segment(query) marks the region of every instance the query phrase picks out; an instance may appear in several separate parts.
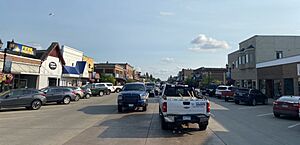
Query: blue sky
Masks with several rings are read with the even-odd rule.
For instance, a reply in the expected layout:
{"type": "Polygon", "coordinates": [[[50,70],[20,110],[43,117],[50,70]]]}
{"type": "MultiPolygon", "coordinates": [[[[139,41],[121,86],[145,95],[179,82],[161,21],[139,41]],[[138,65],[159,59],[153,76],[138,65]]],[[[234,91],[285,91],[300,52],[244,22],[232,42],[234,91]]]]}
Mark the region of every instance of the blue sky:
{"type": "Polygon", "coordinates": [[[157,0],[53,0],[49,1],[43,0],[2,0],[0,6],[0,38],[3,41],[14,39],[18,42],[38,47],[47,48],[51,42],[56,41],[63,45],[67,45],[83,51],[89,56],[94,58],[98,62],[128,62],[143,72],[149,72],[160,78],[165,79],[170,75],[176,75],[179,70],[183,68],[214,67],[225,67],[227,60],[227,54],[238,49],[238,43],[256,34],[293,35],[298,35],[300,31],[299,7],[300,1],[294,0],[279,1],[271,0],[157,0]],[[49,17],[49,13],[55,14],[49,17]]]}

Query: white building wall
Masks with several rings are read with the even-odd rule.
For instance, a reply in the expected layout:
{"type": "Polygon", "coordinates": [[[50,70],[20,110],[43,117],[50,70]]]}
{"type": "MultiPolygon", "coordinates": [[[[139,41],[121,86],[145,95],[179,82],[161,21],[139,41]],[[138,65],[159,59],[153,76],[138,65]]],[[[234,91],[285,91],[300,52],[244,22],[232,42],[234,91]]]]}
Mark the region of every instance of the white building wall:
{"type": "Polygon", "coordinates": [[[48,78],[56,78],[61,80],[62,70],[62,66],[60,61],[59,58],[50,56],[48,56],[46,60],[42,63],[40,70],[39,83],[38,87],[39,89],[44,88],[49,86],[48,78]],[[57,66],[55,70],[50,69],[49,64],[49,63],[53,62],[56,63],[57,66]]]}
{"type": "Polygon", "coordinates": [[[82,61],[83,59],[83,52],[78,50],[65,45],[63,45],[61,51],[66,64],[66,66],[75,66],[77,61],[82,61]]]}

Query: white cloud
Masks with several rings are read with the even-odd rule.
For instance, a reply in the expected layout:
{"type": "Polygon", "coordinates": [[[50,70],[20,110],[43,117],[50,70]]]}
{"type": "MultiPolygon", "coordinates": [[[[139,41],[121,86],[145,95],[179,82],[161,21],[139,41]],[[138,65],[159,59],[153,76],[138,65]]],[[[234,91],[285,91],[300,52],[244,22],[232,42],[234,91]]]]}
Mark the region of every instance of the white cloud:
{"type": "Polygon", "coordinates": [[[188,48],[188,50],[196,52],[201,52],[205,51],[214,52],[219,49],[228,49],[229,47],[228,43],[225,41],[221,40],[217,40],[213,38],[207,36],[203,34],[201,34],[196,37],[196,38],[191,41],[191,44],[193,44],[193,46],[192,48],[188,48]]]}
{"type": "Polygon", "coordinates": [[[171,12],[161,11],[160,14],[162,16],[172,16],[176,14],[172,12],[171,12]]]}
{"type": "Polygon", "coordinates": [[[166,57],[164,58],[163,58],[160,60],[167,63],[171,63],[175,62],[174,58],[166,57]]]}

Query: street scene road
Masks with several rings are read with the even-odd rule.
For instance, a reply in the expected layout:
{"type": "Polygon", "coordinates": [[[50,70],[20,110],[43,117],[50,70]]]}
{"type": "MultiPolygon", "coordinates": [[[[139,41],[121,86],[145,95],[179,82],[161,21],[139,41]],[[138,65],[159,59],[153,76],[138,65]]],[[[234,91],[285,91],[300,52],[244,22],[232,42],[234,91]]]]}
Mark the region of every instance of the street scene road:
{"type": "Polygon", "coordinates": [[[248,105],[237,105],[231,102],[230,103],[214,98],[210,98],[211,102],[211,118],[209,124],[208,129],[204,131],[198,131],[198,125],[193,125],[185,126],[182,134],[173,133],[171,130],[165,131],[161,130],[158,112],[158,107],[157,98],[150,98],[147,112],[135,111],[127,111],[124,113],[118,113],[116,103],[117,93],[101,97],[93,97],[88,100],[84,100],[68,105],[55,105],[49,104],[36,111],[29,111],[22,108],[18,109],[5,109],[1,110],[0,127],[0,145],[12,144],[17,145],[25,144],[36,145],[47,145],[60,144],[71,145],[94,144],[104,145],[124,144],[148,145],[157,144],[163,145],[174,144],[186,144],[193,145],[208,144],[223,145],[221,144],[236,145],[240,144],[247,145],[258,144],[281,145],[285,144],[290,145],[296,145],[300,136],[299,131],[300,127],[299,120],[291,118],[285,118],[279,119],[273,117],[271,101],[268,105],[246,106],[248,105]]]}

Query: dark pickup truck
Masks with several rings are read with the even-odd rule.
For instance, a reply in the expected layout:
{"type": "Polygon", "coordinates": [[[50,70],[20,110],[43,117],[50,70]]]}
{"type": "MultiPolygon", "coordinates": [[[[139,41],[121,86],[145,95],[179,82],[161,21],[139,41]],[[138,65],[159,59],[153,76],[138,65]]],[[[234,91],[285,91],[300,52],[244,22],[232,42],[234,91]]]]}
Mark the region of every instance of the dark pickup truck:
{"type": "Polygon", "coordinates": [[[130,109],[134,109],[142,107],[143,111],[146,111],[147,109],[148,103],[148,99],[149,93],[147,93],[145,84],[143,83],[129,83],[125,85],[124,85],[123,89],[118,96],[118,112],[123,112],[123,111],[125,108],[130,109]]]}

